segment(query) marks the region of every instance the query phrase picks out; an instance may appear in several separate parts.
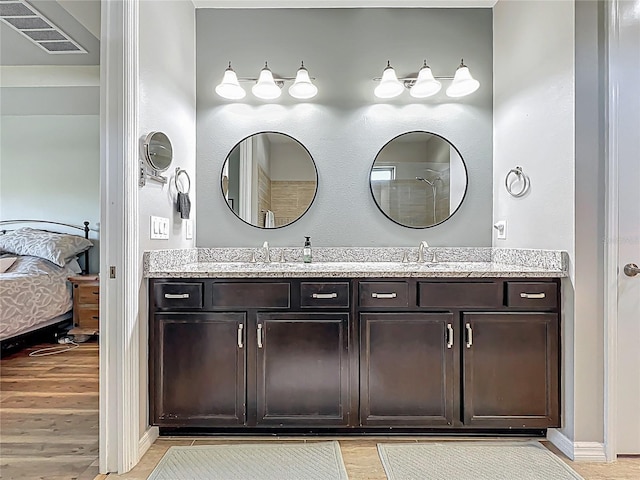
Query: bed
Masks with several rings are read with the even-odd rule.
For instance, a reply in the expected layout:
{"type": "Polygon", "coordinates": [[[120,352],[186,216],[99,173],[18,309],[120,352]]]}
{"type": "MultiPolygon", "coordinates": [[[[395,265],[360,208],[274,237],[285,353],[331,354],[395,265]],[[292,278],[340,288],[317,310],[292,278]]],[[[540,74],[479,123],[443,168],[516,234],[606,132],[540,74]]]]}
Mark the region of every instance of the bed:
{"type": "Polygon", "coordinates": [[[88,221],[83,227],[55,222],[31,221],[17,221],[0,221],[0,228],[17,223],[42,224],[57,225],[57,230],[78,229],[85,231],[83,235],[75,235],[58,231],[53,232],[49,226],[46,230],[28,227],[20,227],[14,230],[2,230],[0,237],[0,263],[4,264],[4,268],[0,268],[0,341],[4,342],[48,326],[68,321],[72,316],[72,292],[68,277],[88,272],[88,251],[93,243],[88,239],[89,233],[88,221]],[[78,258],[83,262],[83,268],[79,265],[78,258]]]}

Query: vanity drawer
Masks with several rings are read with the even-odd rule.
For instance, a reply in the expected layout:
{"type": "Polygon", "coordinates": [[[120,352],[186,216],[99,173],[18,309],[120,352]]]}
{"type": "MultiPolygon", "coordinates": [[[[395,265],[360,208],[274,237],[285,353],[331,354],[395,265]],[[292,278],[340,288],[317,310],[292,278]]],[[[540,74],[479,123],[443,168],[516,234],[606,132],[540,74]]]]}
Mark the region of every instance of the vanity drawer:
{"type": "Polygon", "coordinates": [[[418,305],[421,307],[446,307],[450,308],[463,307],[474,308],[499,307],[503,305],[503,292],[500,282],[492,281],[485,282],[420,282],[418,289],[418,305]]]}
{"type": "Polygon", "coordinates": [[[202,308],[203,304],[203,283],[197,282],[169,282],[167,283],[158,283],[154,284],[154,295],[156,308],[161,309],[193,309],[202,308]]]}
{"type": "Polygon", "coordinates": [[[408,307],[408,282],[359,282],[359,305],[363,307],[408,307]]]}
{"type": "Polygon", "coordinates": [[[212,307],[240,308],[290,308],[290,284],[287,282],[275,283],[244,282],[240,283],[232,282],[227,283],[214,283],[212,286],[212,307]]]}
{"type": "Polygon", "coordinates": [[[557,307],[557,284],[554,282],[507,282],[507,307],[520,307],[534,309],[538,308],[547,309],[557,307]]]}
{"type": "Polygon", "coordinates": [[[337,308],[349,306],[349,282],[302,282],[300,285],[300,307],[332,307],[337,308]]]}

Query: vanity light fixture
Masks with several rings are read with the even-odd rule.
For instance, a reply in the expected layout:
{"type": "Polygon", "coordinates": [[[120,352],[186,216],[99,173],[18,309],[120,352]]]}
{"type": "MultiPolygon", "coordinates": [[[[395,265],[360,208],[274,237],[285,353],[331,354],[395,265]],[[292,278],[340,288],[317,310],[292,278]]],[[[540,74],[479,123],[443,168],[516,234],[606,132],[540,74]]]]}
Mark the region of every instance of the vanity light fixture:
{"type": "Polygon", "coordinates": [[[465,66],[462,59],[461,62],[455,73],[452,83],[446,90],[446,94],[451,97],[460,97],[468,95],[476,91],[480,86],[479,82],[472,77],[467,66],[465,66]]]}
{"type": "Polygon", "coordinates": [[[403,84],[397,78],[394,68],[390,64],[389,60],[385,69],[384,69],[382,77],[379,84],[375,89],[374,94],[379,98],[385,98],[383,99],[393,98],[399,95],[403,92],[404,88],[403,84]]]}
{"type": "Polygon", "coordinates": [[[304,62],[302,62],[300,68],[298,69],[294,83],[289,87],[288,91],[291,96],[298,99],[309,99],[314,97],[318,91],[317,87],[311,82],[308,71],[304,66],[304,62]]]}
{"type": "Polygon", "coordinates": [[[272,73],[266,61],[265,65],[261,71],[258,79],[256,83],[252,88],[252,92],[256,97],[267,100],[276,99],[281,95],[281,87],[276,84],[272,73]]]}
{"type": "Polygon", "coordinates": [[[245,90],[240,85],[236,74],[231,65],[230,61],[227,69],[226,69],[221,83],[215,87],[216,93],[221,97],[233,100],[238,100],[244,98],[246,94],[245,90]]]}
{"type": "Polygon", "coordinates": [[[288,89],[289,94],[294,98],[304,100],[312,98],[317,94],[318,90],[316,86],[312,83],[313,77],[311,77],[303,62],[297,72],[296,77],[275,77],[266,62],[258,77],[237,77],[235,72],[231,67],[231,61],[224,74],[222,81],[215,89],[216,93],[221,97],[232,100],[239,100],[245,97],[246,93],[239,82],[255,82],[251,90],[255,97],[266,100],[271,100],[279,98],[282,92],[281,91],[286,81],[295,81],[288,89]]]}
{"type": "Polygon", "coordinates": [[[423,65],[419,71],[417,79],[409,89],[411,96],[418,98],[426,98],[436,94],[441,90],[442,86],[440,82],[434,78],[431,68],[427,64],[425,59],[423,65]]]}
{"type": "Polygon", "coordinates": [[[391,67],[389,61],[383,73],[382,78],[374,78],[374,81],[380,81],[379,85],[375,88],[374,93],[377,97],[386,99],[395,97],[401,94],[405,88],[409,89],[410,94],[415,98],[426,98],[435,95],[441,90],[442,86],[440,80],[452,80],[451,85],[446,89],[446,94],[450,97],[456,98],[468,95],[476,91],[479,87],[480,83],[472,77],[468,68],[462,60],[453,77],[434,76],[425,59],[417,77],[409,77],[397,78],[395,70],[391,67]]]}

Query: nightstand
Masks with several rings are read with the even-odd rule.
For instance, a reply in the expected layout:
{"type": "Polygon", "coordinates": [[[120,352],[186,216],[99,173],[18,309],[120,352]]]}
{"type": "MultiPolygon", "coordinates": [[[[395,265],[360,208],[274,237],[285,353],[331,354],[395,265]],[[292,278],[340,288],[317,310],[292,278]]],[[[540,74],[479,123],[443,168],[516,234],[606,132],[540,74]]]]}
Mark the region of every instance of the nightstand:
{"type": "Polygon", "coordinates": [[[99,332],[99,277],[95,275],[70,276],[68,279],[72,284],[73,288],[73,328],[69,333],[74,334],[97,335],[99,332]]]}

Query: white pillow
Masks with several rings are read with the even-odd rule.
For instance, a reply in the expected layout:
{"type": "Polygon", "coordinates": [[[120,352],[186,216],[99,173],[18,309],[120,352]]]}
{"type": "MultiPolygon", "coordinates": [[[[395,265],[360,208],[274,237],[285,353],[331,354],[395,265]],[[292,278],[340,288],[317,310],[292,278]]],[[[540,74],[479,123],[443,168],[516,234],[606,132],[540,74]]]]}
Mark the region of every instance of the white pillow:
{"type": "Polygon", "coordinates": [[[5,273],[13,264],[16,261],[17,257],[3,257],[1,258],[0,259],[0,273],[5,273]]]}

